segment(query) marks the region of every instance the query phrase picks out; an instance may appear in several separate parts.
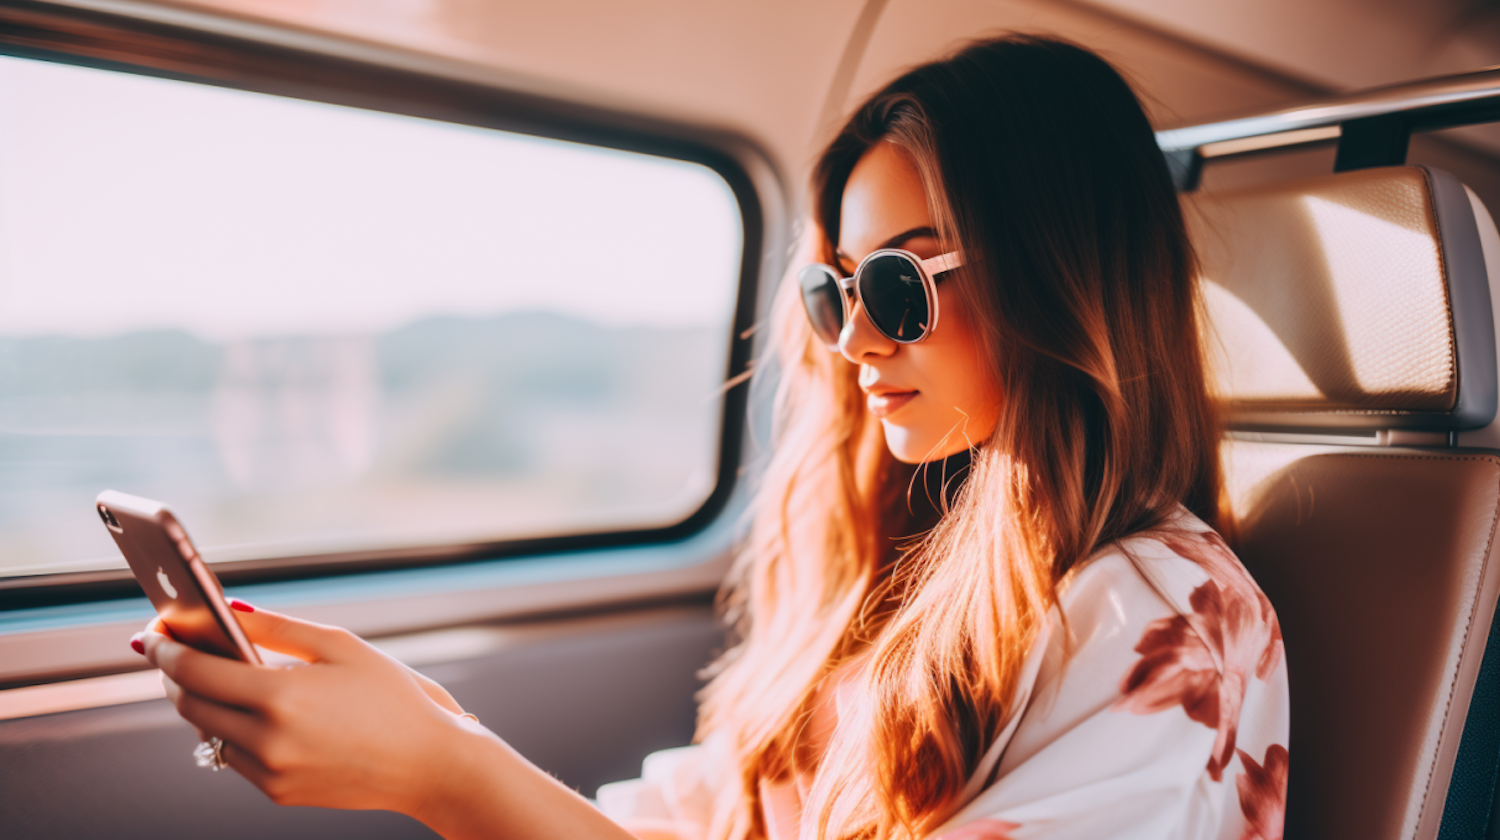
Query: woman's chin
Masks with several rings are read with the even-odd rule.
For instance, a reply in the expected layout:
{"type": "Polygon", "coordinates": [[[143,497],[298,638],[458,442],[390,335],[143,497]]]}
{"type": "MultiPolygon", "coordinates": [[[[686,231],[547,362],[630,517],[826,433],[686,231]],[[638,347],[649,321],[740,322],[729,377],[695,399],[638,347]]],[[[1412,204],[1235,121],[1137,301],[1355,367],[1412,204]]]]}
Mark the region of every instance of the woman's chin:
{"type": "Polygon", "coordinates": [[[967,442],[961,436],[955,440],[950,435],[948,440],[930,435],[924,435],[911,428],[897,425],[888,420],[882,420],[885,440],[889,451],[896,460],[908,464],[917,464],[945,459],[968,448],[967,442]]]}

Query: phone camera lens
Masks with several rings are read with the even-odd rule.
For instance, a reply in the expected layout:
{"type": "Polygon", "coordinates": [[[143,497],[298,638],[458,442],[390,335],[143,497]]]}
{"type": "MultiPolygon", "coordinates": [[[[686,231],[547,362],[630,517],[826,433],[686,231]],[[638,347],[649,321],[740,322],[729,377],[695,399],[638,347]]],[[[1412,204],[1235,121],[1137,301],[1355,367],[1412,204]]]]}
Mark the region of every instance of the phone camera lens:
{"type": "Polygon", "coordinates": [[[100,517],[106,526],[112,530],[119,532],[123,530],[112,512],[103,505],[99,505],[97,509],[100,517]]]}

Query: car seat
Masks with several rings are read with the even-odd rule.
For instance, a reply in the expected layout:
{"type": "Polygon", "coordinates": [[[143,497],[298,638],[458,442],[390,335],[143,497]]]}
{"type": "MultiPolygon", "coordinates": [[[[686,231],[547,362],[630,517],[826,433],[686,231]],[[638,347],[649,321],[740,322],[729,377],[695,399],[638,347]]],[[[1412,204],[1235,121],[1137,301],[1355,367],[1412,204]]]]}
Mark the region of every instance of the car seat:
{"type": "Polygon", "coordinates": [[[1473,838],[1487,835],[1500,751],[1500,627],[1495,621],[1500,566],[1495,537],[1500,517],[1500,428],[1496,424],[1495,300],[1500,299],[1500,237],[1488,212],[1474,194],[1446,172],[1418,166],[1386,166],[1225,193],[1185,195],[1189,227],[1201,259],[1207,344],[1230,424],[1224,455],[1229,495],[1238,525],[1236,548],[1279,612],[1288,656],[1291,700],[1290,770],[1286,838],[1473,838]]]}

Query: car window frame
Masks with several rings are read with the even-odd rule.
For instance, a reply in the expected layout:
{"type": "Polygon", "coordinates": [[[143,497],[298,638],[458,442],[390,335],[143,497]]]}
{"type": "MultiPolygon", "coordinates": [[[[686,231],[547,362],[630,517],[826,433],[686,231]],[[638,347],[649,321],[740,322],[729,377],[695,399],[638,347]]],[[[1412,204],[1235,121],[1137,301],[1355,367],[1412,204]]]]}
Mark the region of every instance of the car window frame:
{"type": "MultiPolygon", "coordinates": [[[[445,59],[262,26],[235,25],[218,32],[211,17],[197,16],[192,25],[23,1],[0,9],[0,56],[52,62],[338,105],[663,157],[703,165],[725,180],[737,203],[743,224],[742,254],[731,329],[715,483],[702,504],[683,519],[663,527],[569,532],[551,536],[264,558],[214,564],[225,586],[290,582],[377,572],[682,542],[709,529],[727,509],[738,484],[747,431],[748,387],[741,381],[756,351],[754,324],[764,303],[761,279],[766,245],[785,209],[778,207],[781,179],[769,156],[752,139],[730,131],[528,91],[525,84],[507,84],[503,74],[445,59]]],[[[137,597],[140,589],[127,569],[0,577],[0,612],[137,597]]]]}

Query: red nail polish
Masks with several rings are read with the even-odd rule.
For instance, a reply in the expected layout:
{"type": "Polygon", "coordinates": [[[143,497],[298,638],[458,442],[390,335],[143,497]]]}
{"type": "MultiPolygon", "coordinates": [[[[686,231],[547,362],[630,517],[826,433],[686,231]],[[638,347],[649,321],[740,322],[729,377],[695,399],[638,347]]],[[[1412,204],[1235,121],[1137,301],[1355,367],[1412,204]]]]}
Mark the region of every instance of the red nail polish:
{"type": "Polygon", "coordinates": [[[228,601],[231,608],[240,612],[251,613],[256,612],[255,607],[237,598],[233,598],[228,601]]]}
{"type": "Polygon", "coordinates": [[[137,636],[130,639],[130,646],[138,654],[144,655],[145,651],[143,641],[137,636]]]}

